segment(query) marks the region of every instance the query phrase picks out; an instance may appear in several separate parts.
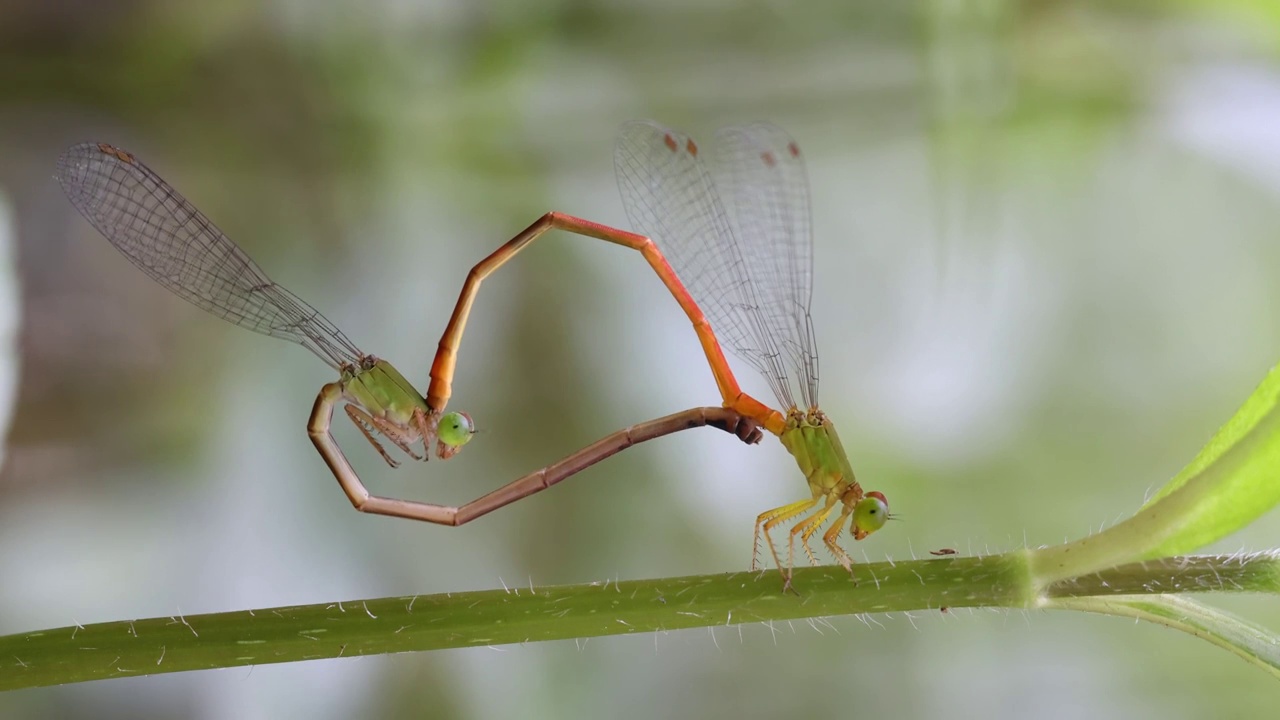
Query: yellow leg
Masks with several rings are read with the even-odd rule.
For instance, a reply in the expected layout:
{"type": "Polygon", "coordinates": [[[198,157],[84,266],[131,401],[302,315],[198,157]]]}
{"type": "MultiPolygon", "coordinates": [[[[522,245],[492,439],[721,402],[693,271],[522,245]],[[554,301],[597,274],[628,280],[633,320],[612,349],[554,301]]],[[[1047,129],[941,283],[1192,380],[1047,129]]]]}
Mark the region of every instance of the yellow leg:
{"type": "Polygon", "coordinates": [[[789,564],[793,564],[794,556],[794,541],[797,534],[801,535],[803,549],[812,565],[819,565],[809,543],[809,539],[826,520],[830,515],[838,499],[829,496],[823,509],[809,519],[798,524],[791,529],[789,538],[788,559],[789,564]]]}
{"type": "Polygon", "coordinates": [[[762,532],[778,567],[783,576],[789,580],[790,564],[784,569],[771,537],[768,532],[781,523],[809,511],[818,504],[818,498],[789,504],[765,512],[759,515],[756,520],[753,547],[753,560],[752,567],[753,571],[758,568],[758,543],[762,532]]]}
{"type": "Polygon", "coordinates": [[[852,559],[848,554],[836,541],[846,521],[853,511],[851,507],[846,506],[832,526],[823,536],[824,543],[839,563],[852,574],[852,559]]]}

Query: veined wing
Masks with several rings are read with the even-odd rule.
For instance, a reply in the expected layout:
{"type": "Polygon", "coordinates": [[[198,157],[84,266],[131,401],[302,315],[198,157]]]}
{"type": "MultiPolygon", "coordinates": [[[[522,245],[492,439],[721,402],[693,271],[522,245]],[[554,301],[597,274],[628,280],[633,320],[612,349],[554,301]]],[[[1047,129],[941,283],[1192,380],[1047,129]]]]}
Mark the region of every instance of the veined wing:
{"type": "MultiPolygon", "coordinates": [[[[701,159],[699,148],[688,136],[649,120],[624,124],[615,151],[615,164],[625,208],[634,227],[654,240],[701,308],[725,347],[760,371],[785,409],[797,405],[792,383],[794,377],[806,406],[816,403],[816,363],[808,311],[812,253],[808,238],[807,183],[794,187],[796,168],[803,180],[803,165],[798,153],[770,166],[763,154],[775,151],[776,136],[751,128],[728,129],[719,136],[720,147],[712,153],[725,185],[720,187],[701,159]],[[803,224],[794,218],[800,205],[805,209],[803,224]],[[760,228],[745,229],[745,223],[764,222],[760,228]],[[721,190],[731,193],[728,207],[722,199],[721,190]],[[753,202],[765,202],[764,209],[745,207],[753,202]],[[791,197],[772,197],[785,190],[791,197]]],[[[782,149],[790,153],[793,145],[788,138],[782,149]]]]}
{"type": "Polygon", "coordinates": [[[56,177],[69,199],[85,219],[138,267],[158,283],[197,306],[229,322],[254,331],[301,344],[336,369],[346,364],[357,364],[363,355],[336,326],[305,302],[271,280],[248,255],[170,185],[131,154],[104,143],[81,143],[70,148],[59,157],[56,177]]]}

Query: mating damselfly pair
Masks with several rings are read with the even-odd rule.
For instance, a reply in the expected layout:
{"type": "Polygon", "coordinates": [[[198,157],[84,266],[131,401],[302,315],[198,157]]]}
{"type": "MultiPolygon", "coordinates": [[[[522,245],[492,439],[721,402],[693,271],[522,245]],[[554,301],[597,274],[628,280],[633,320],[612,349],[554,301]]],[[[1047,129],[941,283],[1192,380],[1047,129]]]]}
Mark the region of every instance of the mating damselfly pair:
{"type": "Polygon", "coordinates": [[[690,137],[649,120],[624,124],[615,149],[615,166],[626,212],[641,235],[555,212],[546,214],[472,268],[441,338],[424,396],[389,362],[365,353],[319,312],[269,278],[247,254],[169,184],[130,153],[104,143],[75,144],[59,158],[56,178],[75,207],[102,235],[152,279],[201,308],[236,325],[303,345],[336,370],[340,378],[321,387],[307,426],[310,437],[354,507],[359,511],[458,526],[548,487],[632,445],[689,428],[709,426],[731,432],[749,445],[763,438],[762,429],[778,437],[797,462],[810,488],[809,498],[761,513],[755,522],[754,569],[762,534],[780,571],[789,580],[797,536],[810,562],[817,562],[809,541],[833,516],[837,517],[821,538],[836,560],[848,570],[853,561],[837,540],[846,525],[857,540],[881,528],[889,516],[885,495],[861,489],[832,422],[818,407],[818,357],[810,313],[813,267],[808,181],[800,148],[784,131],[765,123],[721,129],[705,155],[690,137]],[[458,507],[371,495],[330,433],[333,410],[338,405],[389,465],[398,465],[379,437],[414,459],[451,458],[471,439],[475,428],[467,413],[445,412],[468,315],[483,280],[552,228],[638,250],[688,316],[706,356],[723,403],[721,407],[698,407],[616,431],[559,461],[458,507]],[[764,376],[782,409],[775,409],[742,391],[723,353],[720,341],[764,376]],[[769,532],[790,523],[786,559],[780,555],[769,532]]]}

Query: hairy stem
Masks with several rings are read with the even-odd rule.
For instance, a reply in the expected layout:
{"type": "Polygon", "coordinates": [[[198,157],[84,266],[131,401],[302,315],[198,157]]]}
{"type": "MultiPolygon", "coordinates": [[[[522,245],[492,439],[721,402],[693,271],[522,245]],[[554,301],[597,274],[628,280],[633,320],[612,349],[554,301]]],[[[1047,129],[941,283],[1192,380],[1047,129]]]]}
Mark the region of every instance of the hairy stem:
{"type": "Polygon", "coordinates": [[[929,610],[951,607],[1068,607],[1068,599],[1190,592],[1277,592],[1280,563],[1272,554],[1184,557],[1135,563],[1040,588],[1032,586],[1029,566],[1035,551],[1019,551],[997,555],[855,565],[853,578],[837,566],[796,570],[793,592],[783,592],[777,572],[743,573],[374,599],[182,617],[168,617],[68,627],[0,637],[0,690],[127,676],[316,659],[640,633],[750,623],[766,623],[840,615],[929,610]]]}

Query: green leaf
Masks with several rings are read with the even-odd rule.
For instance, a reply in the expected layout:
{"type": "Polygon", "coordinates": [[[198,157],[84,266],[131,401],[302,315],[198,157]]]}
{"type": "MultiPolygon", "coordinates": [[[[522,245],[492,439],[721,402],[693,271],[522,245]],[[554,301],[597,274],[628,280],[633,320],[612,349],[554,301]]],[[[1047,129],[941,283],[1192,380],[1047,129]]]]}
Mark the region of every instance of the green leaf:
{"type": "Polygon", "coordinates": [[[1239,410],[1189,464],[1131,518],[1104,531],[1072,543],[1036,551],[1033,558],[1033,573],[1039,583],[1045,584],[1129,562],[1188,553],[1239,530],[1280,502],[1280,366],[1274,368],[1239,410]]]}
{"type": "Polygon", "coordinates": [[[1280,502],[1280,366],[1274,367],[1238,411],[1213,437],[1188,465],[1143,506],[1138,515],[1157,515],[1173,509],[1178,512],[1177,523],[1142,555],[1146,558],[1173,555],[1193,551],[1243,528],[1280,502]],[[1176,494],[1186,494],[1190,502],[1171,502],[1176,494]]]}
{"type": "Polygon", "coordinates": [[[1206,469],[1258,425],[1260,421],[1275,410],[1280,402],[1280,366],[1275,366],[1233,417],[1224,424],[1192,461],[1143,506],[1147,508],[1186,484],[1189,480],[1206,469]]]}

